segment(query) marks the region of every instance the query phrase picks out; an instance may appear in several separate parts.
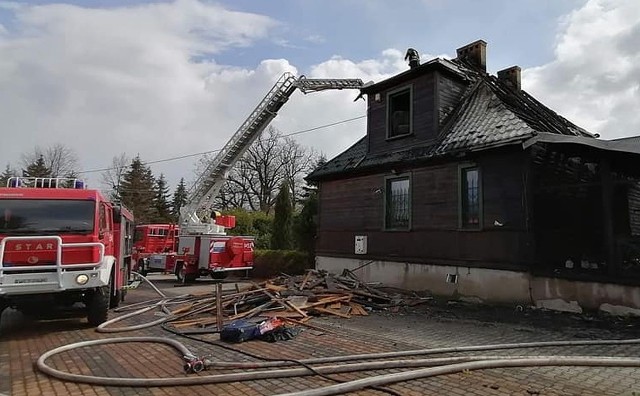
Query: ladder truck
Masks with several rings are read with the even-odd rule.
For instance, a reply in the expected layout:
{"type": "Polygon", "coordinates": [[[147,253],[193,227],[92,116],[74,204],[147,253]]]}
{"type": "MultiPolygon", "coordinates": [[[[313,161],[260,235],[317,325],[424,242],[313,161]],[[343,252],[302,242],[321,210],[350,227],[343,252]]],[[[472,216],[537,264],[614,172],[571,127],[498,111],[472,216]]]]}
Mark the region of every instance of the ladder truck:
{"type": "Polygon", "coordinates": [[[70,306],[78,302],[84,303],[89,324],[96,326],[106,321],[109,308],[116,307],[124,297],[130,277],[133,236],[133,214],[124,207],[110,202],[97,190],[87,189],[85,183],[79,179],[13,177],[8,180],[7,187],[0,188],[0,315],[5,308],[12,307],[26,313],[43,311],[41,307],[70,306]]]}
{"type": "Polygon", "coordinates": [[[303,76],[297,77],[291,73],[284,73],[208,165],[189,190],[187,203],[180,210],[178,247],[176,252],[158,255],[151,255],[150,260],[163,261],[181,282],[191,281],[201,276],[222,277],[227,271],[242,270],[250,270],[253,266],[253,258],[254,238],[246,236],[227,236],[225,229],[235,226],[235,218],[231,216],[210,216],[214,220],[202,221],[201,215],[211,213],[213,200],[223,185],[229,172],[236,163],[276,116],[278,112],[296,90],[300,90],[304,94],[326,90],[359,89],[363,87],[363,82],[359,79],[311,79],[303,76]]]}

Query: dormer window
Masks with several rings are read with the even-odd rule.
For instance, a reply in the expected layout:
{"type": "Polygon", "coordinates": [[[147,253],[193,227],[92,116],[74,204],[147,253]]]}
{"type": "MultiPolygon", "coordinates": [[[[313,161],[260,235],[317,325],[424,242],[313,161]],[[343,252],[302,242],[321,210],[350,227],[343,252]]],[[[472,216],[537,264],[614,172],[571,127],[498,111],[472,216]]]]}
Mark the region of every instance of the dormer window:
{"type": "Polygon", "coordinates": [[[387,98],[387,139],[395,138],[412,134],[412,89],[410,85],[388,93],[387,98]]]}

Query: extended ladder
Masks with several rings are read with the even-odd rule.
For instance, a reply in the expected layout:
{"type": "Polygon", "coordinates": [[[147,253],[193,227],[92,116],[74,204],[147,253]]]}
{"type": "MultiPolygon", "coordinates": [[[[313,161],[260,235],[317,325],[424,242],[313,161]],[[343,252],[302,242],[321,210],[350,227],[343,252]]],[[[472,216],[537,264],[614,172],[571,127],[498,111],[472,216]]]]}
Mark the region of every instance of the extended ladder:
{"type": "Polygon", "coordinates": [[[287,101],[296,89],[300,89],[303,93],[333,89],[359,89],[363,87],[363,82],[359,79],[308,79],[303,76],[299,78],[290,73],[284,73],[220,151],[216,155],[196,181],[189,192],[187,202],[181,211],[181,226],[189,225],[196,226],[201,223],[197,213],[208,201],[212,201],[223,185],[230,170],[275,117],[280,109],[287,101]]]}

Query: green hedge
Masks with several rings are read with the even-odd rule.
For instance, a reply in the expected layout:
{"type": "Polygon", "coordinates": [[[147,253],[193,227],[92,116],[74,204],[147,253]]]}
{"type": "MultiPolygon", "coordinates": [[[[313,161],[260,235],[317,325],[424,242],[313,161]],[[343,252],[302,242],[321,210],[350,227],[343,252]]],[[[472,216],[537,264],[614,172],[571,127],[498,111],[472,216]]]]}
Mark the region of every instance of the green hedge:
{"type": "Polygon", "coordinates": [[[254,250],[254,268],[252,271],[252,277],[262,279],[272,277],[281,273],[285,273],[291,275],[296,275],[303,274],[306,269],[313,268],[313,262],[307,253],[298,251],[286,250],[254,250]]]}

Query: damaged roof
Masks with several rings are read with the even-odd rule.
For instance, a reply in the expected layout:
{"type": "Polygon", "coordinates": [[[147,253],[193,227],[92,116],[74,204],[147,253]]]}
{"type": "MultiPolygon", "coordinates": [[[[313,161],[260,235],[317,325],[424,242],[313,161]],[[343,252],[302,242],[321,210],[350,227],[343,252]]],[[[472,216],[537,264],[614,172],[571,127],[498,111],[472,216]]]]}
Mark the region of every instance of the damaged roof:
{"type": "Polygon", "coordinates": [[[427,160],[460,152],[482,150],[509,144],[520,143],[540,133],[546,133],[582,137],[591,139],[595,136],[559,115],[522,90],[516,90],[497,78],[477,69],[463,61],[457,59],[449,60],[438,58],[363,89],[363,93],[370,93],[399,84],[435,68],[448,71],[469,83],[460,101],[442,125],[435,143],[425,144],[389,153],[368,154],[366,135],[345,151],[312,172],[306,179],[316,180],[351,172],[362,171],[385,165],[391,165],[403,162],[427,160]]]}

